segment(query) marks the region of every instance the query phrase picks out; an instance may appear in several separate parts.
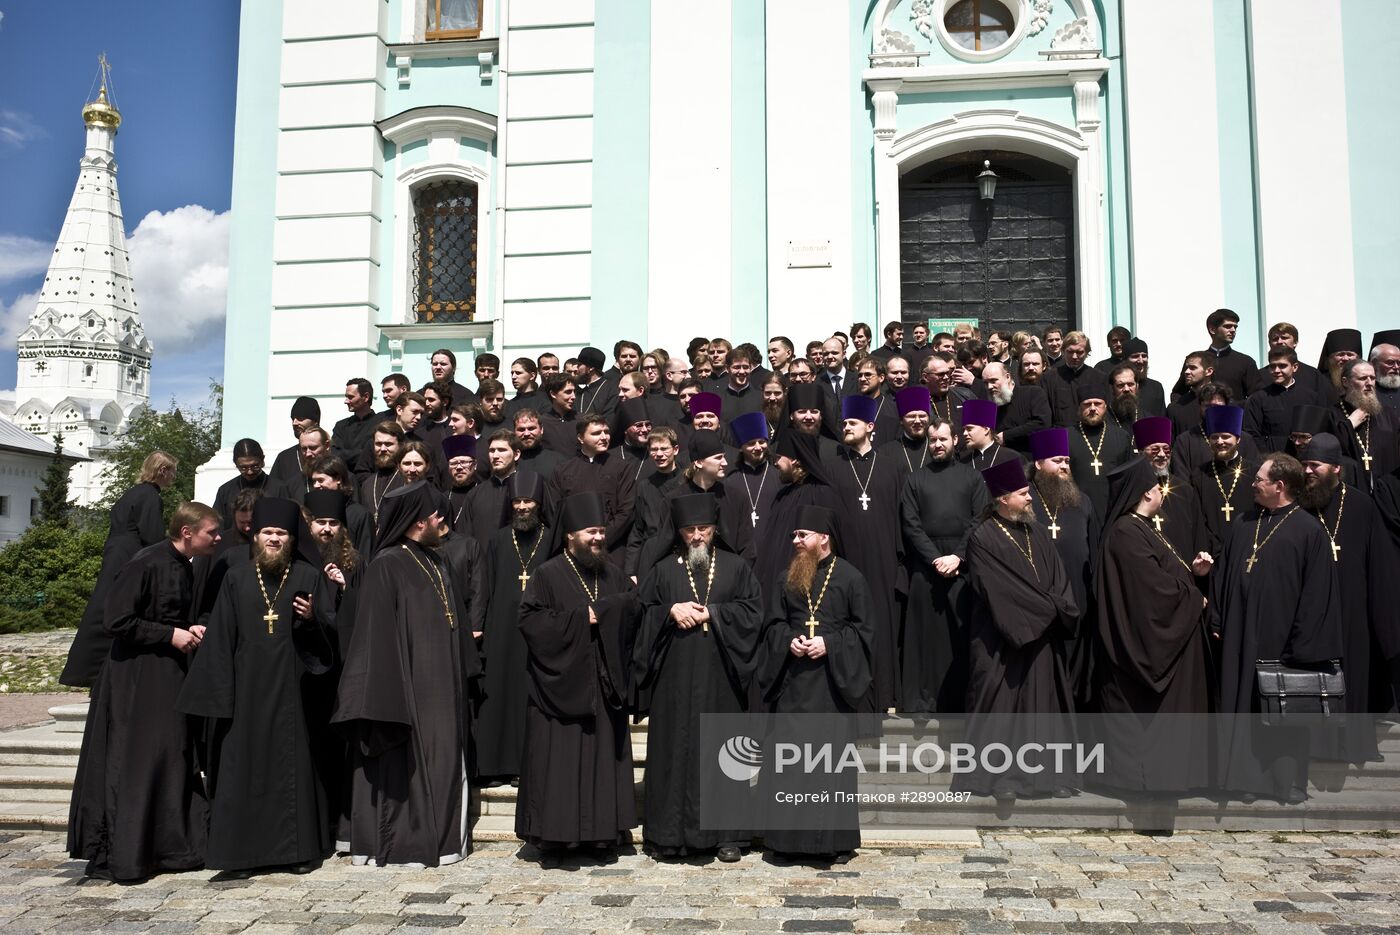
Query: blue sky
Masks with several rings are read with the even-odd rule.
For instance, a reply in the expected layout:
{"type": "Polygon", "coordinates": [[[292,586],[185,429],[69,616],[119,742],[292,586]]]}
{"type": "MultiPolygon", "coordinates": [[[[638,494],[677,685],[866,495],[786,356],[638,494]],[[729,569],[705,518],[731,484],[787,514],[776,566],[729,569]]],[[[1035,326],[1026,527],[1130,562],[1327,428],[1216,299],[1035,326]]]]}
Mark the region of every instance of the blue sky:
{"type": "Polygon", "coordinates": [[[232,153],[239,5],[235,0],[104,2],[77,0],[57,4],[34,0],[0,0],[0,389],[15,386],[14,326],[33,310],[25,299],[43,279],[43,261],[59,231],[75,182],[83,144],[82,106],[92,92],[99,52],[107,53],[123,122],[117,138],[118,179],[137,292],[148,333],[155,346],[151,404],[164,409],[172,395],[186,405],[203,402],[209,380],[223,378],[223,302],[232,153]]]}

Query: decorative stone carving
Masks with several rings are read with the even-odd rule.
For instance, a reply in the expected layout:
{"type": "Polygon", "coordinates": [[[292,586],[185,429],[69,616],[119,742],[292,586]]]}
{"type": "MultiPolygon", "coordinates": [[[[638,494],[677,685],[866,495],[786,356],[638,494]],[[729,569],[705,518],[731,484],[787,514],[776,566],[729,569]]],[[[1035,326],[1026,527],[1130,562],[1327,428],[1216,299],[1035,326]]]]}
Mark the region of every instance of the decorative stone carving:
{"type": "Polygon", "coordinates": [[[1082,17],[1069,23],[1057,30],[1051,41],[1051,49],[1055,51],[1098,51],[1098,46],[1087,17],[1082,17]]]}
{"type": "Polygon", "coordinates": [[[871,67],[917,67],[920,59],[929,53],[915,51],[914,39],[900,31],[886,28],[876,37],[875,50],[869,57],[871,67]]]}
{"type": "Polygon", "coordinates": [[[886,28],[881,31],[876,43],[876,52],[885,53],[912,53],[916,50],[912,38],[898,30],[886,28]]]}
{"type": "Polygon", "coordinates": [[[934,17],[936,0],[913,0],[910,11],[910,19],[914,22],[916,30],[924,37],[931,39],[933,35],[934,25],[934,17]]]}
{"type": "Polygon", "coordinates": [[[897,128],[898,82],[876,84],[872,82],[873,93],[872,100],[874,107],[874,133],[877,140],[888,142],[894,138],[897,128]]]}
{"type": "Polygon", "coordinates": [[[1053,0],[1033,0],[1030,20],[1028,24],[1027,35],[1032,36],[1037,35],[1045,29],[1048,24],[1049,17],[1053,10],[1053,0]]]}
{"type": "Polygon", "coordinates": [[[1100,89],[1097,81],[1075,81],[1074,88],[1076,123],[1081,132],[1095,129],[1100,125],[1099,106],[1099,97],[1100,89]]]}

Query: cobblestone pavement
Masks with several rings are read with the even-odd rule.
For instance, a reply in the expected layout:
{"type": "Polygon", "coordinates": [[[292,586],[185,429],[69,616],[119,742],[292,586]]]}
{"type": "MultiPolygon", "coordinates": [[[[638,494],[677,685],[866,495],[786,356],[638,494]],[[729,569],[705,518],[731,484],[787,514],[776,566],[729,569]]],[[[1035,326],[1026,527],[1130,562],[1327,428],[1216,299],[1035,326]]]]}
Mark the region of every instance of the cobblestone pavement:
{"type": "Polygon", "coordinates": [[[49,833],[0,834],[0,927],[6,932],[244,932],[254,935],[345,932],[355,935],[461,929],[509,933],[655,931],[995,933],[1169,933],[1369,935],[1400,932],[1400,838],[1355,835],[1181,834],[1168,838],[1115,835],[987,834],[980,848],[863,850],[849,865],[832,869],[773,864],[751,853],[738,865],[694,862],[659,863],[639,854],[623,855],[612,864],[570,863],[550,872],[517,857],[514,844],[485,844],[463,864],[435,871],[355,868],[341,858],[304,877],[281,873],[216,883],[209,872],[162,876],[133,887],[83,880],[81,864],[65,859],[62,837],[49,833]]]}

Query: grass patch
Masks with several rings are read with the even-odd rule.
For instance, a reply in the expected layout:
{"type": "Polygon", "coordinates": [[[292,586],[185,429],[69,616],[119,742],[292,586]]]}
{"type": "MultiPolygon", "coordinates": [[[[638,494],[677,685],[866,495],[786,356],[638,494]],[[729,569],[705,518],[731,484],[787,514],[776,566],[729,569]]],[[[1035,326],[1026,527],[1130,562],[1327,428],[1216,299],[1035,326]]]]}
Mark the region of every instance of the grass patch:
{"type": "Polygon", "coordinates": [[[59,683],[58,679],[66,660],[65,655],[5,654],[0,656],[0,694],[28,694],[33,693],[80,692],[59,683]]]}

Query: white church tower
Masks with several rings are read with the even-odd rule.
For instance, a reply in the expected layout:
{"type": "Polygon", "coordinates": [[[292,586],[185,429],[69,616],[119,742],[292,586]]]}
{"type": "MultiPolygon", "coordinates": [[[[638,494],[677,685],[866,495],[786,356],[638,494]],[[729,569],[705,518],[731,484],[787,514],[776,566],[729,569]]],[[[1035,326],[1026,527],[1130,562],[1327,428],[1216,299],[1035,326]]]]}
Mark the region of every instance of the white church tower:
{"type": "Polygon", "coordinates": [[[17,382],[12,420],[21,427],[48,440],[62,432],[64,448],[93,458],[73,467],[69,497],[86,506],[103,496],[103,449],[124,429],[129,418],[149,401],[152,350],[137,311],[117,186],[114,141],[122,116],[109,97],[109,72],[105,56],[101,61],[101,87],[96,99],[82,109],[87,138],[76,186],[33,313],[18,339],[17,382]]]}

